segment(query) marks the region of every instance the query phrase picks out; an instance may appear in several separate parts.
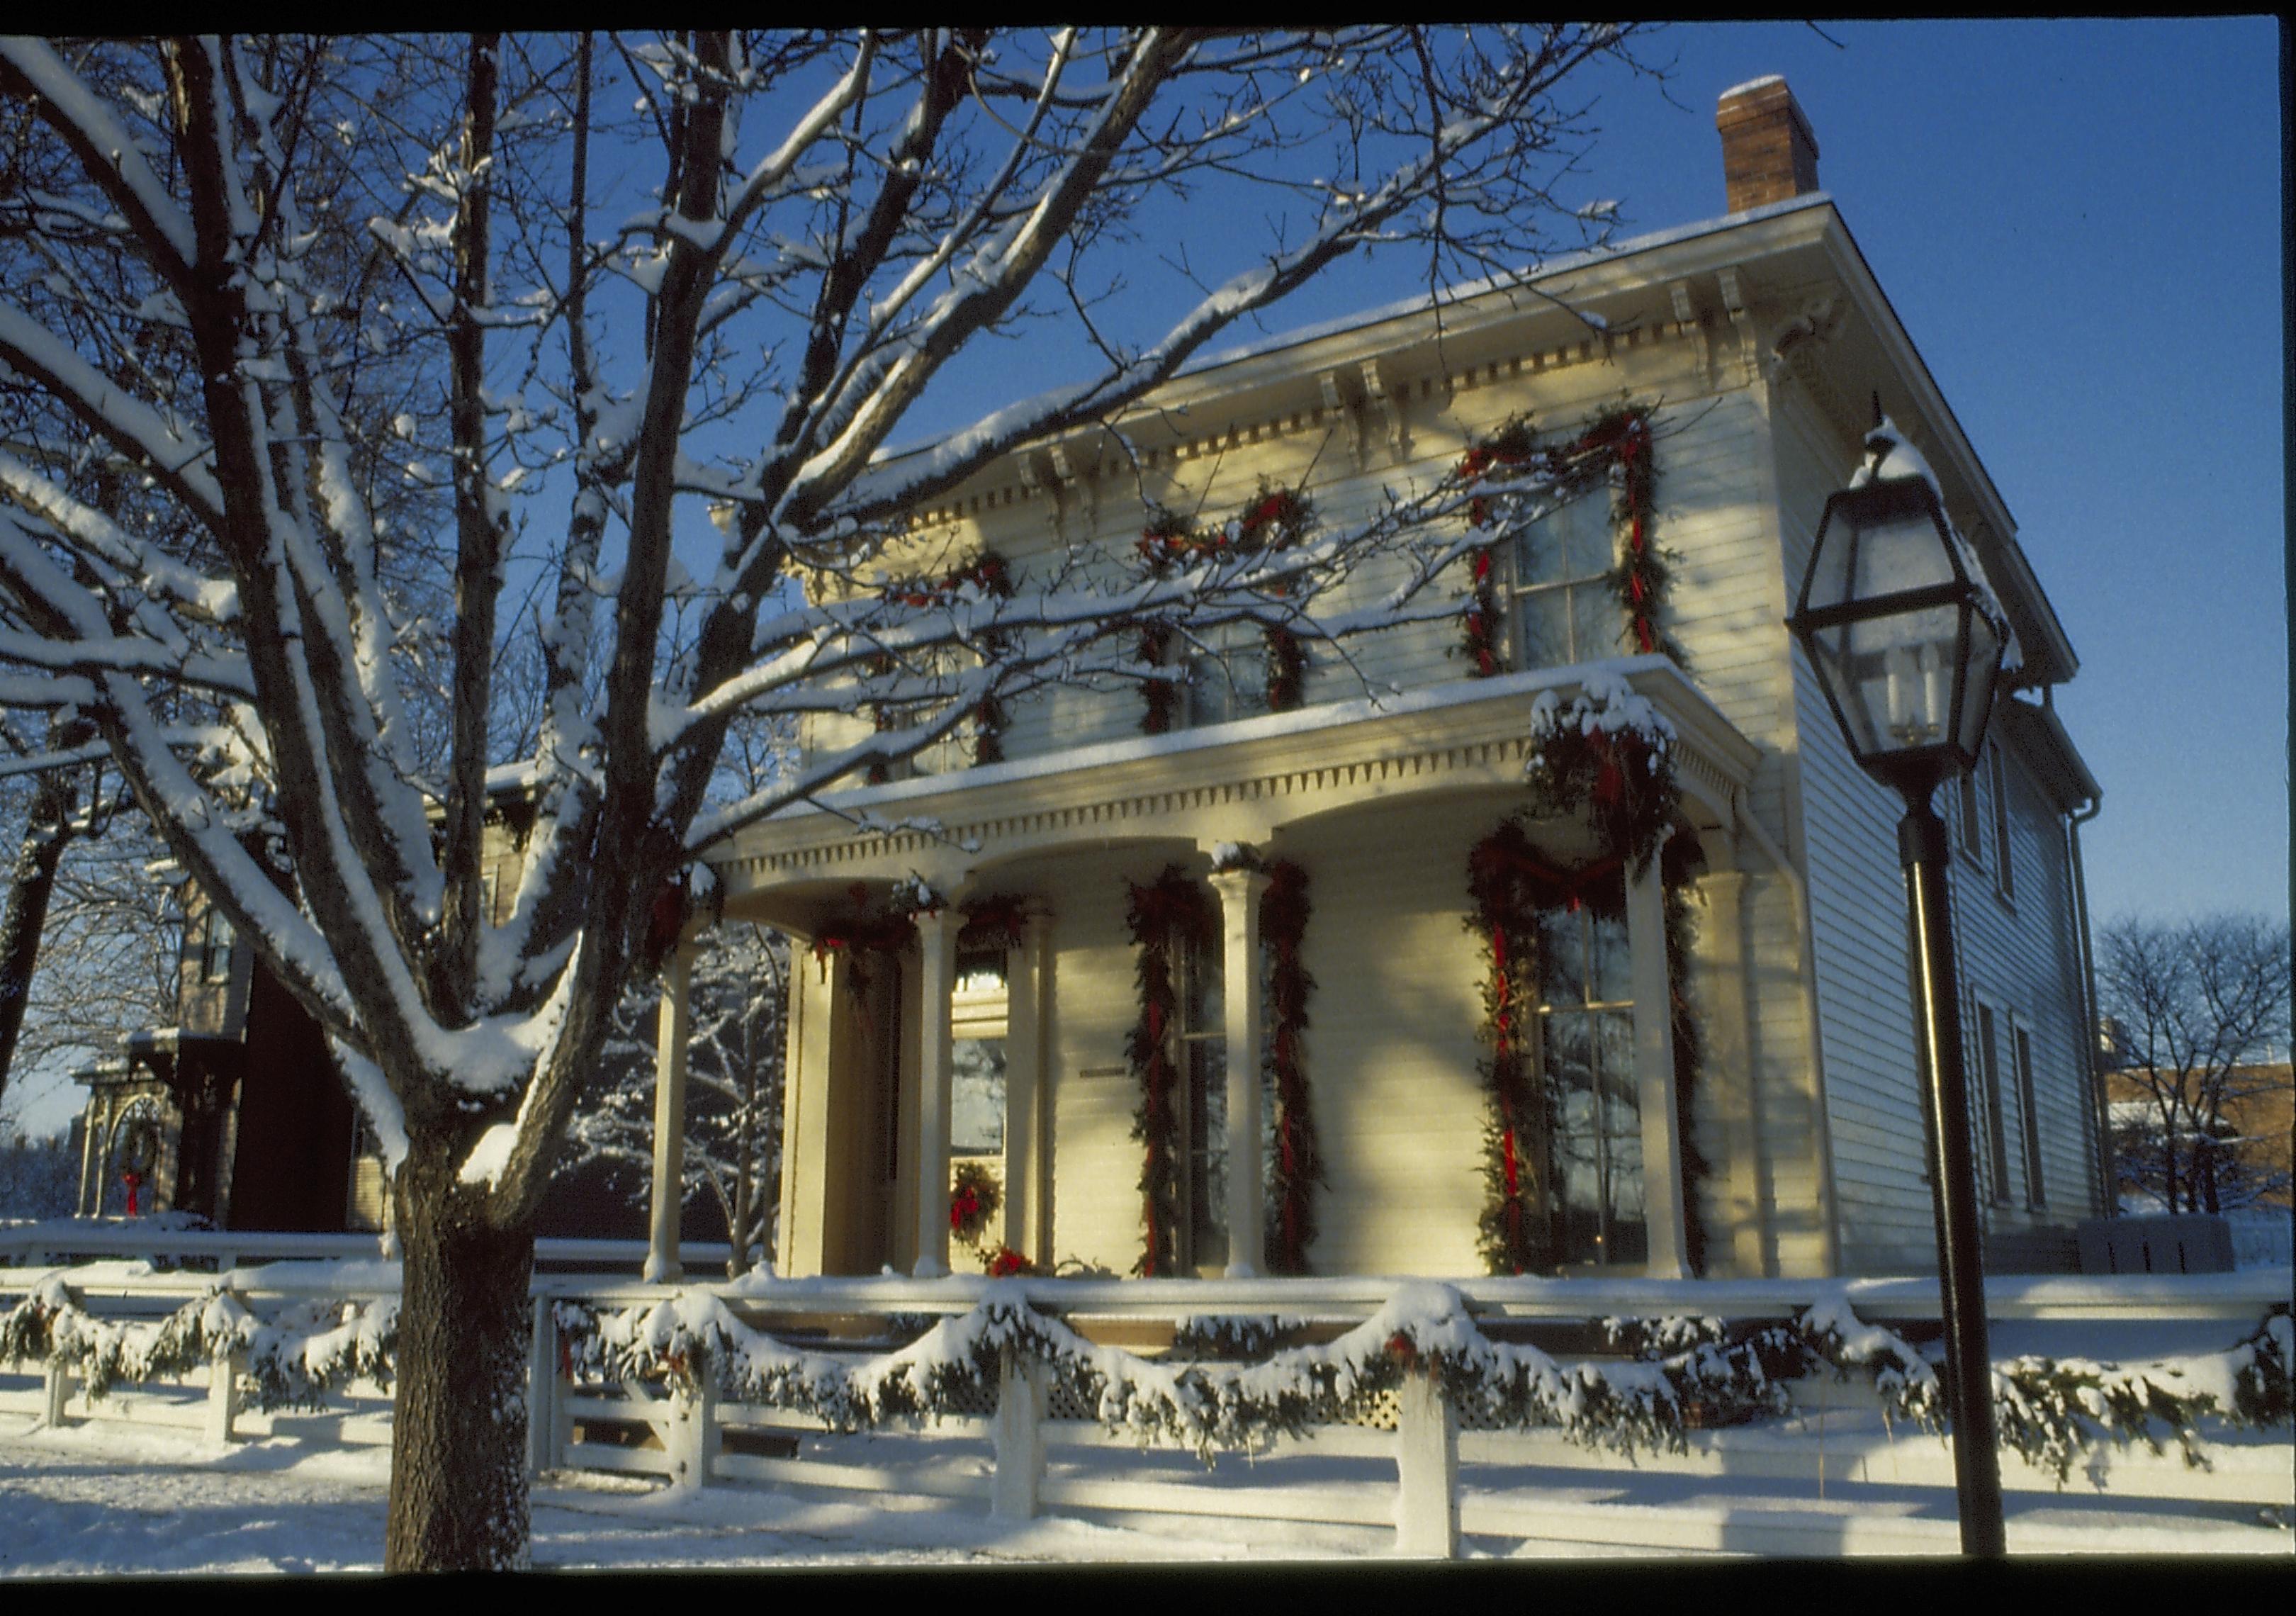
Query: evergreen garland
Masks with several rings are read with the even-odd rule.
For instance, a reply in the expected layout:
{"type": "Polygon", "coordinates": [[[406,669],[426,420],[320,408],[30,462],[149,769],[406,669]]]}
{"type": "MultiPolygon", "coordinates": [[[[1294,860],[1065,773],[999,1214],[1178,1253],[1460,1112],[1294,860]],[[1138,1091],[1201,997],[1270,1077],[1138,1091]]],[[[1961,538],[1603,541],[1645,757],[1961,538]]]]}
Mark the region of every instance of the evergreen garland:
{"type": "MultiPolygon", "coordinates": [[[[1687,666],[1684,650],[1660,626],[1670,578],[1666,554],[1656,546],[1655,463],[1650,409],[1639,405],[1615,407],[1599,414],[1570,441],[1541,447],[1527,417],[1512,417],[1489,438],[1471,445],[1454,473],[1463,486],[1531,481],[1558,504],[1586,496],[1604,480],[1613,486],[1617,562],[1604,578],[1626,618],[1621,638],[1638,652],[1661,652],[1680,666],[1687,666]]],[[[1496,532],[1473,554],[1472,587],[1463,616],[1463,652],[1470,659],[1472,677],[1487,677],[1505,671],[1503,607],[1494,577],[1493,548],[1511,533],[1496,532]]],[[[1496,529],[1492,496],[1480,494],[1470,500],[1469,523],[1479,529],[1496,529]]]]}
{"type": "MultiPolygon", "coordinates": [[[[968,589],[994,599],[1009,600],[1016,590],[1010,562],[996,550],[985,549],[937,579],[904,581],[886,586],[886,599],[917,609],[954,599],[968,589]]],[[[973,765],[986,765],[1004,760],[1003,736],[1009,718],[1002,701],[992,690],[976,701],[970,715],[974,726],[973,765]]],[[[983,661],[993,661],[1009,648],[1007,634],[993,628],[980,631],[976,637],[983,661]]],[[[874,731],[882,734],[897,726],[897,717],[884,703],[871,703],[874,731]]],[[[896,664],[890,655],[872,657],[866,666],[873,677],[889,676],[896,664]]],[[[885,783],[890,777],[890,767],[882,762],[872,764],[866,781],[871,784],[885,783]]]]}
{"type": "Polygon", "coordinates": [[[1177,1148],[1182,1076],[1173,1057],[1171,1032],[1181,1010],[1176,973],[1189,947],[1209,947],[1216,923],[1205,895],[1178,865],[1169,865],[1152,883],[1128,885],[1128,924],[1136,949],[1140,1018],[1128,1043],[1128,1059],[1141,1092],[1132,1134],[1145,1147],[1142,1177],[1144,1247],[1136,1273],[1149,1278],[1174,1273],[1185,1205],[1185,1165],[1177,1148]]]}
{"type": "Polygon", "coordinates": [[[1589,670],[1579,693],[1566,706],[1554,690],[1542,691],[1532,703],[1529,725],[1534,751],[1525,771],[1535,814],[1543,817],[1565,817],[1585,810],[1603,851],[1624,863],[1639,877],[1675,824],[1681,798],[1672,760],[1672,726],[1648,701],[1614,676],[1589,670]]]}
{"type": "MultiPolygon", "coordinates": [[[[1155,1360],[1091,1343],[1014,1292],[993,1289],[966,1315],[945,1318],[903,1349],[860,1361],[793,1349],[744,1324],[712,1295],[690,1293],[607,1316],[561,1303],[556,1316],[574,1364],[591,1375],[694,1386],[706,1375],[732,1399],[807,1412],[833,1430],[862,1431],[896,1418],[941,1417],[978,1407],[1006,1353],[1037,1359],[1110,1430],[1192,1448],[1205,1459],[1359,1415],[1410,1373],[1434,1375],[1453,1407],[1500,1428],[1556,1430],[1574,1443],[1632,1456],[1639,1450],[1687,1452],[1688,1432],[1789,1413],[1794,1379],[1858,1375],[1875,1387],[1887,1416],[1941,1434],[1948,1429],[1937,1371],[1896,1333],[1859,1321],[1839,1294],[1788,1320],[1736,1322],[1684,1317],[1603,1321],[1609,1348],[1629,1361],[1559,1364],[1537,1347],[1489,1340],[1448,1285],[1407,1283],[1374,1316],[1326,1344],[1275,1348],[1302,1320],[1196,1317],[1180,1321],[1171,1354],[1155,1360]]],[[[2206,1464],[2200,1421],[2265,1428],[2289,1423],[2290,1319],[2283,1308],[2226,1353],[2126,1367],[2028,1358],[1995,1366],[2004,1443],[2063,1481],[2099,1438],[2161,1448],[2156,1426],[2177,1436],[2190,1464],[2206,1464]],[[2207,1386],[2234,1385],[2230,1407],[2207,1386]]]]}
{"type": "Polygon", "coordinates": [[[1312,1189],[1322,1181],[1322,1166],[1310,1106],[1301,1038],[1309,1024],[1306,1004],[1316,985],[1300,958],[1310,913],[1306,871],[1285,860],[1267,863],[1268,884],[1260,899],[1260,935],[1269,964],[1270,1067],[1275,1094],[1275,1155],[1264,1257],[1271,1275],[1300,1275],[1308,1272],[1306,1254],[1316,1235],[1312,1189]]]}
{"type": "MultiPolygon", "coordinates": [[[[1538,925],[1541,910],[1598,906],[1609,912],[1623,897],[1624,857],[1615,855],[1568,869],[1547,862],[1519,816],[1508,818],[1468,853],[1469,930],[1481,939],[1488,962],[1483,987],[1482,1072],[1488,1106],[1484,1135],[1485,1209],[1479,1222],[1478,1250],[1493,1275],[1542,1273],[1556,1266],[1546,1164],[1554,1124],[1554,1098],[1528,1054],[1538,1001],[1538,925]]],[[[1695,1103],[1702,1058],[1700,1026],[1686,987],[1695,934],[1687,889],[1702,857],[1693,836],[1685,832],[1668,841],[1660,867],[1665,896],[1665,931],[1686,1262],[1693,1275],[1703,1273],[1706,1241],[1701,1198],[1710,1166],[1694,1143],[1695,1103]]]]}
{"type": "MultiPolygon", "coordinates": [[[[1297,544],[1313,529],[1314,504],[1300,489],[1273,487],[1263,481],[1257,495],[1237,515],[1217,527],[1198,530],[1185,516],[1152,504],[1135,548],[1150,576],[1163,578],[1183,568],[1222,562],[1234,557],[1279,553],[1297,544]]],[[[1307,657],[1304,643],[1294,631],[1279,624],[1264,628],[1267,701],[1272,713],[1296,710],[1303,701],[1307,657]]],[[[1168,734],[1177,723],[1182,693],[1176,680],[1153,678],[1144,685],[1143,734],[1168,734]]],[[[1166,666],[1177,631],[1171,624],[1150,620],[1140,630],[1140,660],[1152,668],[1166,666]]],[[[1281,585],[1270,587],[1273,593],[1286,593],[1281,585]]]]}
{"type": "MultiPolygon", "coordinates": [[[[1571,1441],[1632,1455],[1640,1448],[1685,1452],[1687,1431],[1789,1410],[1788,1381],[1820,1374],[1863,1376],[1881,1395],[1884,1415],[1941,1434],[1948,1429],[1941,1385],[1927,1358],[1895,1333],[1857,1319],[1841,1291],[1790,1320],[1732,1323],[1692,1317],[1603,1321],[1608,1347],[1631,1362],[1559,1365],[1535,1347],[1489,1341],[1450,1286],[1420,1281],[1402,1285],[1378,1313],[1328,1344],[1274,1349],[1301,1320],[1209,1317],[1181,1321],[1172,1357],[1157,1361],[1090,1342],[1008,1287],[992,1286],[967,1314],[939,1319],[897,1350],[860,1360],[790,1348],[741,1321],[714,1293],[681,1292],[660,1302],[609,1313],[566,1300],[553,1307],[567,1373],[695,1389],[707,1378],[734,1400],[808,1412],[841,1431],[976,1408],[1007,1353],[1038,1358],[1111,1429],[1189,1448],[1205,1458],[1359,1415],[1408,1372],[1438,1375],[1454,1407],[1519,1429],[1555,1428],[1571,1441]]],[[[94,1398],[119,1384],[199,1374],[223,1350],[242,1351],[260,1407],[322,1407],[327,1391],[352,1379],[390,1387],[395,1357],[398,1300],[299,1303],[266,1325],[220,1287],[154,1323],[115,1323],[89,1316],[60,1274],[50,1273],[0,1319],[0,1362],[37,1361],[79,1377],[94,1398]]],[[[2296,1328],[2283,1304],[2228,1351],[2127,1366],[2027,1357],[1994,1365],[2001,1441],[2062,1484],[2101,1440],[2165,1452],[2164,1434],[2177,1440],[2188,1466],[2208,1465],[2202,1422],[2268,1430],[2290,1425],[2296,1328]]]]}
{"type": "Polygon", "coordinates": [[[1546,1271],[1554,1262],[1547,1215],[1546,1153],[1553,1123],[1548,1094],[1531,1074],[1529,1051],[1536,1009],[1537,903],[1524,884],[1538,857],[1519,818],[1510,818],[1469,852],[1468,874],[1472,908],[1466,924],[1481,938],[1490,964],[1482,989],[1485,1055],[1480,1063],[1489,1106],[1484,1134],[1485,1210],[1478,1225],[1478,1249],[1490,1273],[1517,1275],[1546,1271]]]}

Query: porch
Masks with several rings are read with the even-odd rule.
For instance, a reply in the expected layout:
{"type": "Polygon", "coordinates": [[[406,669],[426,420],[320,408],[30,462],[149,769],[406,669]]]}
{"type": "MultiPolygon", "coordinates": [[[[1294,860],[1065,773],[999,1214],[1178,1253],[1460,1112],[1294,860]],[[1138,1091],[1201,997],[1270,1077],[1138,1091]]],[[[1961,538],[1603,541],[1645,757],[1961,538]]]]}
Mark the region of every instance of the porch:
{"type": "MultiPolygon", "coordinates": [[[[1141,1145],[1133,1139],[1142,940],[1125,895],[1174,879],[1203,894],[1205,942],[1165,962],[1179,980],[1157,1034],[1198,1092],[1174,1135],[1193,1174],[1161,1271],[1246,1278],[1267,1269],[1271,1172],[1226,1171],[1277,1149],[1259,1062],[1225,1059],[1278,1036],[1267,996],[1263,906],[1272,871],[1287,865],[1305,878],[1307,968],[1314,981],[1306,1079],[1325,1140],[1315,1272],[1476,1273],[1477,1157],[1487,1116],[1479,1079],[1485,947],[1468,937],[1467,862],[1475,846],[1528,804],[1536,704],[1570,703],[1599,679],[1620,681],[1669,731],[1674,834],[1703,856],[1697,956],[1670,963],[1660,865],[1606,861],[1584,814],[1532,821],[1524,843],[1560,879],[1584,882],[1599,920],[1570,945],[1583,975],[1570,994],[1584,1071],[1579,1174],[1592,1185],[1572,1267],[1677,1277],[1690,1273],[1691,1220],[1703,1213],[1714,1271],[1762,1273],[1768,1220],[1747,1043],[1757,974],[1737,906],[1747,872],[1784,872],[1744,800],[1759,753],[1669,660],[1654,656],[1476,681],[1259,718],[856,791],[756,826],[717,865],[724,918],[774,924],[817,965],[792,972],[779,1264],[784,1274],[947,1273],[967,1260],[949,1242],[952,1157],[988,1161],[1002,1183],[1001,1207],[981,1248],[1008,1251],[1035,1268],[1128,1272],[1142,1263],[1141,1145]],[[1685,1203],[1674,1013],[1685,969],[1695,971],[1710,1079],[1697,1104],[1714,1169],[1701,1208],[1685,1203]],[[965,1070],[988,1057],[996,1064],[996,1127],[982,1128],[965,1070]]],[[[682,1105],[684,952],[668,972],[658,1116],[682,1105]]],[[[676,1183],[675,1128],[663,1128],[656,1183],[676,1183]]],[[[665,1224],[652,1274],[678,1272],[665,1224]]]]}

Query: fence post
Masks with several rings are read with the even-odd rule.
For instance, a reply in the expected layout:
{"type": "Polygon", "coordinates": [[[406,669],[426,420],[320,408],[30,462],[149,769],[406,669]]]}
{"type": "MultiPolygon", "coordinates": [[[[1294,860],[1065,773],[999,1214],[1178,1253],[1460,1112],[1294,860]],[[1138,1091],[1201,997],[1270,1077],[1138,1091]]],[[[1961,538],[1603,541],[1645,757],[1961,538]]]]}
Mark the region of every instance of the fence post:
{"type": "Polygon", "coordinates": [[[205,1408],[204,1440],[217,1445],[234,1440],[236,1415],[241,1411],[240,1378],[246,1359],[243,1351],[231,1345],[218,1345],[210,1356],[208,1395],[205,1408]]]}
{"type": "Polygon", "coordinates": [[[671,1488],[680,1491],[697,1489],[709,1484],[716,1440],[715,1422],[716,1386],[712,1366],[705,1359],[696,1365],[695,1384],[691,1390],[679,1387],[672,1390],[665,1448],[671,1469],[671,1488]]]}
{"type": "Polygon", "coordinates": [[[1456,1420],[1435,1373],[1415,1366],[1405,1373],[1399,1390],[1397,1457],[1398,1473],[1398,1553],[1407,1556],[1446,1559],[1456,1558],[1458,1544],[1456,1420]]]}
{"type": "Polygon", "coordinates": [[[44,1369],[42,1423],[49,1430],[62,1430],[66,1423],[65,1407],[73,1388],[73,1375],[62,1363],[52,1357],[46,1363],[44,1369]]]}
{"type": "Polygon", "coordinates": [[[561,1465],[564,1439],[563,1415],[566,1387],[561,1370],[561,1348],[556,1330],[553,1299],[545,1294],[532,1299],[531,1337],[528,1368],[529,1422],[527,1467],[529,1479],[561,1465]]]}
{"type": "Polygon", "coordinates": [[[1001,1354],[997,1407],[992,1431],[995,1454],[990,1513],[995,1520],[1024,1521],[1037,1517],[1044,1460],[1043,1423],[1047,1398],[1043,1364],[1008,1347],[1001,1354]]]}

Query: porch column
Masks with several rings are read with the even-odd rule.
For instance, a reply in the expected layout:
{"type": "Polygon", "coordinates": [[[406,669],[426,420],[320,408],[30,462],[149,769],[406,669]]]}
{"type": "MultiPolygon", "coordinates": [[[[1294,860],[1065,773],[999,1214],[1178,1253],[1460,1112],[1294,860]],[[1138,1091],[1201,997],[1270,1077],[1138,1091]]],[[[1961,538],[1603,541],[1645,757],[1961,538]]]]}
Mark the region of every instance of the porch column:
{"type": "Polygon", "coordinates": [[[642,1276],[647,1283],[674,1283],[683,1277],[678,1239],[683,1198],[683,1136],[687,1059],[691,1023],[689,993],[693,946],[680,943],[663,961],[658,1030],[650,1244],[642,1276]]]}
{"type": "Polygon", "coordinates": [[[918,913],[915,918],[920,960],[920,1005],[918,1054],[919,1095],[915,1277],[938,1277],[948,1274],[951,1087],[953,1049],[951,1011],[957,918],[945,908],[918,913]]]}
{"type": "Polygon", "coordinates": [[[1712,1100],[1707,1114],[1720,1124],[1720,1161],[1714,1163],[1716,1185],[1726,1211],[1726,1228],[1711,1232],[1707,1251],[1710,1274],[1721,1263],[1737,1275],[1751,1278],[1769,1271],[1770,1236],[1759,1103],[1748,997],[1752,975],[1744,940],[1744,874],[1737,866],[1734,839],[1725,831],[1705,839],[1710,857],[1717,865],[1699,882],[1703,906],[1698,932],[1702,1065],[1700,1084],[1712,1100]]]}
{"type": "Polygon", "coordinates": [[[1659,858],[1655,854],[1639,879],[1630,875],[1626,887],[1626,915],[1632,966],[1635,1063],[1641,1125],[1649,1275],[1654,1277],[1688,1277],[1671,1026],[1671,987],[1665,946],[1664,904],[1659,858]]]}
{"type": "Polygon", "coordinates": [[[1006,1086],[1005,1165],[1001,1235],[1004,1245],[1035,1262],[1047,1259],[1050,1252],[1036,1249],[1034,1207],[1042,1195],[1041,1114],[1044,1103],[1040,1008],[1049,923],[1046,916],[1031,914],[1026,917],[1019,941],[1008,950],[1006,966],[1006,1086]]]}
{"type": "Polygon", "coordinates": [[[1269,878],[1258,869],[1233,868],[1214,872],[1209,880],[1220,900],[1224,927],[1225,1044],[1226,1054],[1226,1143],[1229,1259],[1225,1273],[1229,1277],[1256,1277],[1263,1243],[1260,1059],[1262,1020],[1259,918],[1260,899],[1269,878]]]}

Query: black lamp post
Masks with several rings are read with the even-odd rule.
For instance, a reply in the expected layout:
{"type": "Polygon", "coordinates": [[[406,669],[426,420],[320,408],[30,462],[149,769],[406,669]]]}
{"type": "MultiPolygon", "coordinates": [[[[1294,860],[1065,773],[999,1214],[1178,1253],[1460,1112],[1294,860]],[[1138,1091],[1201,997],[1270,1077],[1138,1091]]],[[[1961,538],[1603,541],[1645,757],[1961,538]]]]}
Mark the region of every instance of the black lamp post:
{"type": "Polygon", "coordinates": [[[1791,629],[1805,648],[1849,746],[1863,768],[1905,799],[1898,843],[1908,897],[1916,1051],[1924,1074],[1948,1364],[1947,1375],[1963,1553],[1997,1557],[2005,1553],[1974,1174],[1946,873],[1950,852],[1946,828],[1931,804],[1937,785],[1973,767],[1980,750],[2008,634],[1977,561],[1948,525],[1925,466],[1896,448],[1900,439],[1877,408],[1868,466],[1828,501],[1791,629]]]}

